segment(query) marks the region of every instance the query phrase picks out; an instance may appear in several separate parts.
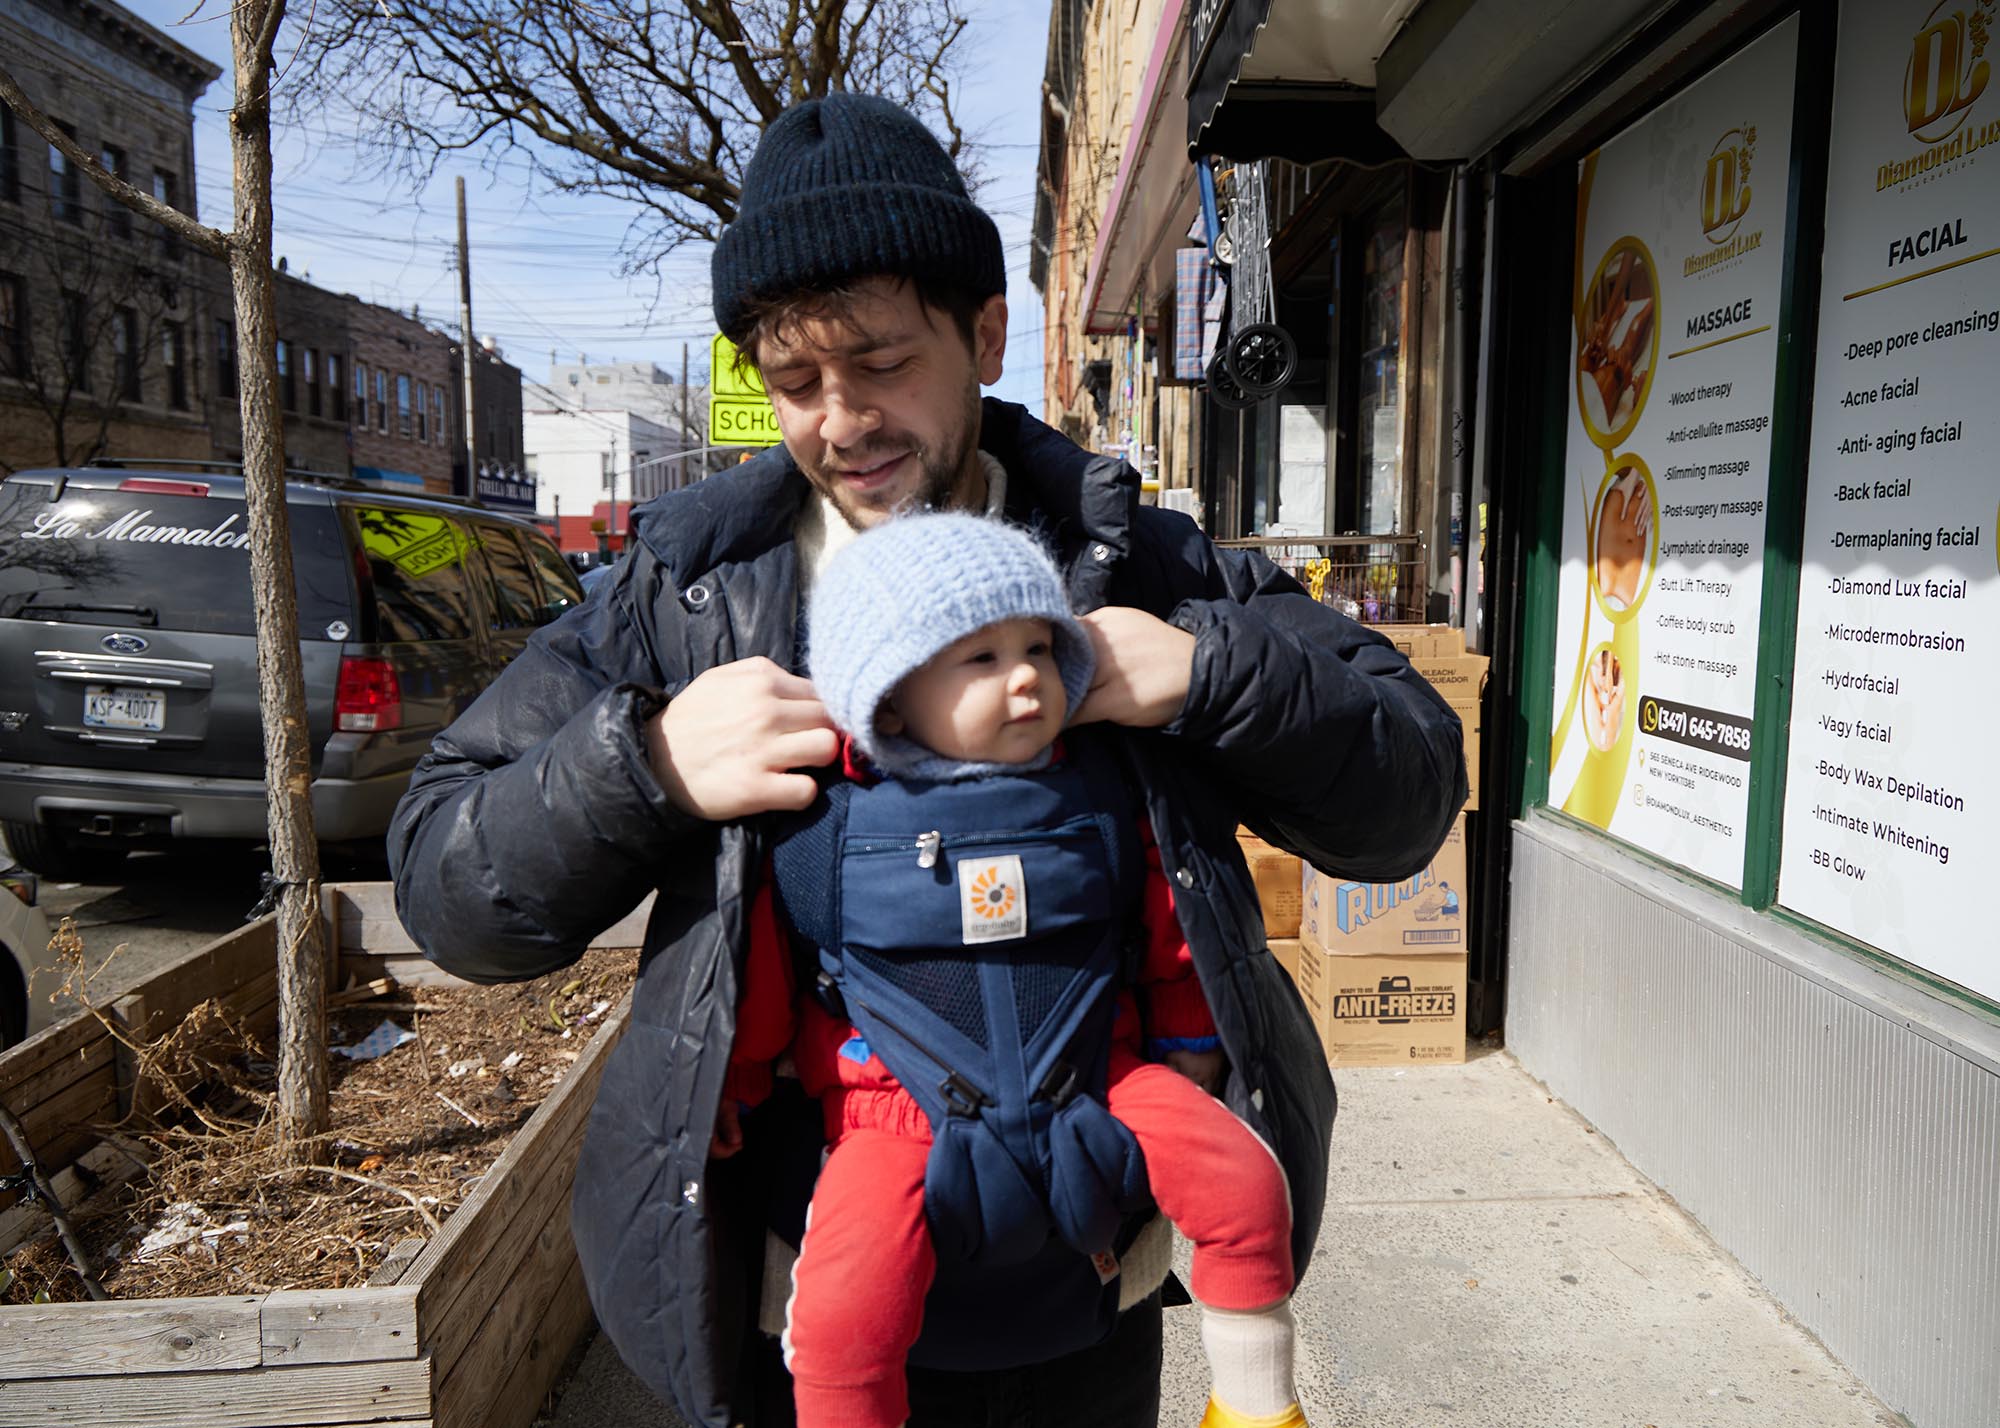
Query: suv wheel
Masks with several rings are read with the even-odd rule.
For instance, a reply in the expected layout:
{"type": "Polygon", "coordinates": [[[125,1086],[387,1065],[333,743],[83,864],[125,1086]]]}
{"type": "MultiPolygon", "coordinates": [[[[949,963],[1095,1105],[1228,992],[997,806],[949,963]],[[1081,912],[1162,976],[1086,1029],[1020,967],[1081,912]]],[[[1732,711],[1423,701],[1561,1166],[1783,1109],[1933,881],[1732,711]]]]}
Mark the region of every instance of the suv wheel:
{"type": "Polygon", "coordinates": [[[125,861],[128,850],[119,844],[80,840],[57,830],[11,821],[0,822],[7,846],[17,860],[35,872],[56,881],[93,883],[104,881],[115,873],[125,861]]]}

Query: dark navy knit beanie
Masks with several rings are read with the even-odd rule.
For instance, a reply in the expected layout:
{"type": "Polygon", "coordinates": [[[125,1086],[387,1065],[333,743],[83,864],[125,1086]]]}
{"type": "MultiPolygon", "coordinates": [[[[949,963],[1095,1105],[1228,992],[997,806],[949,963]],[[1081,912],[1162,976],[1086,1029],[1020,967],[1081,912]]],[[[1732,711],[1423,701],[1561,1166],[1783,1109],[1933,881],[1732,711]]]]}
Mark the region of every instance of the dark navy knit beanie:
{"type": "Polygon", "coordinates": [[[1005,260],[996,225],[969,197],[955,166],[941,144],[917,118],[892,101],[869,95],[836,93],[789,108],[767,127],[745,172],[737,216],[718,240],[712,259],[713,302],[718,329],[739,344],[747,335],[749,305],[757,299],[800,290],[827,289],[868,276],[926,277],[986,299],[1005,290],[1005,260]]]}

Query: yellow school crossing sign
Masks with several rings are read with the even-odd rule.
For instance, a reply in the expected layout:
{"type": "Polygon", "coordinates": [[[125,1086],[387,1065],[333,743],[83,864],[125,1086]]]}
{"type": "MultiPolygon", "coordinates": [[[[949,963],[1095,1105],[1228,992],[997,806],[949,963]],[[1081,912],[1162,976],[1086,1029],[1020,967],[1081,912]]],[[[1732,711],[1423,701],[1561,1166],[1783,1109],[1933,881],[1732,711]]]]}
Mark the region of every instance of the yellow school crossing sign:
{"type": "Polygon", "coordinates": [[[714,445],[765,446],[776,445],[782,440],[778,425],[758,372],[751,366],[737,370],[735,344],[719,333],[711,341],[709,424],[709,442],[714,445]]]}

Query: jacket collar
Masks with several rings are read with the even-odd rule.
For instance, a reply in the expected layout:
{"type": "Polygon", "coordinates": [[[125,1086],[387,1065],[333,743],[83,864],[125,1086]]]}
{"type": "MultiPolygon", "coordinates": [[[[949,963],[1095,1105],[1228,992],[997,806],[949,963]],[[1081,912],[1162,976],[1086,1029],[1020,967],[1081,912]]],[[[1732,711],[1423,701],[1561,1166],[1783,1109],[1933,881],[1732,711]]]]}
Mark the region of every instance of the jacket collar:
{"type": "MultiPolygon", "coordinates": [[[[1110,570],[1129,552],[1139,499],[1138,473],[1118,458],[1089,453],[1015,404],[988,397],[983,401],[980,446],[1000,460],[1008,471],[1008,517],[1039,532],[1052,543],[1071,574],[1071,594],[1079,610],[1101,606],[1110,570]]],[[[781,444],[728,471],[646,503],[632,514],[631,531],[681,583],[726,564],[751,559],[790,542],[801,509],[812,488],[781,444]]]]}

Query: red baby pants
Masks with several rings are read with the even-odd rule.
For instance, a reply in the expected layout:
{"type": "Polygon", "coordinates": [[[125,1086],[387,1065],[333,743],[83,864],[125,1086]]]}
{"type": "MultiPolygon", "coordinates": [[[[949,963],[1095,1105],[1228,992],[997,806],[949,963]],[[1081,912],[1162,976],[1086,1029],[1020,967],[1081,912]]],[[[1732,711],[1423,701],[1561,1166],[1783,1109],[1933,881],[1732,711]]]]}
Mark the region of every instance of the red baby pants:
{"type": "MultiPolygon", "coordinates": [[[[935,1273],[935,1256],[925,1222],[922,1188],[931,1141],[918,1113],[904,1127],[852,1126],[839,1132],[815,1187],[788,1311],[785,1344],[800,1428],[895,1428],[908,1418],[905,1358],[920,1333],[923,1301],[935,1273]]],[[[1274,1154],[1245,1124],[1187,1078],[1162,1065],[1144,1062],[1114,1046],[1106,1103],[1113,1116],[1130,1129],[1144,1154],[1153,1196],[1165,1216],[1193,1243],[1192,1294],[1200,1302],[1223,1309],[1252,1311],[1285,1299],[1294,1288],[1290,1244],[1292,1218],[1288,1186],[1274,1154]]]]}

